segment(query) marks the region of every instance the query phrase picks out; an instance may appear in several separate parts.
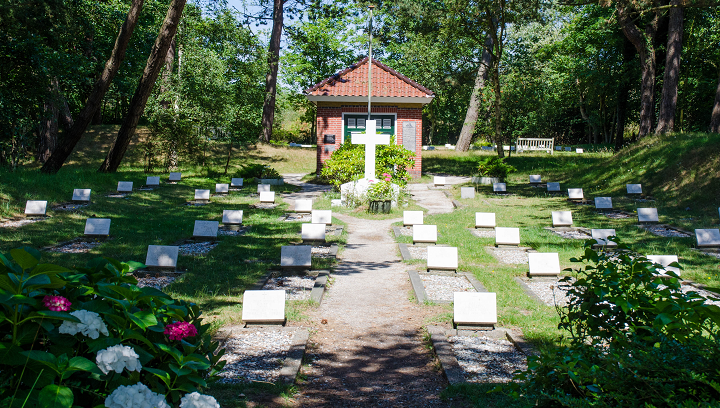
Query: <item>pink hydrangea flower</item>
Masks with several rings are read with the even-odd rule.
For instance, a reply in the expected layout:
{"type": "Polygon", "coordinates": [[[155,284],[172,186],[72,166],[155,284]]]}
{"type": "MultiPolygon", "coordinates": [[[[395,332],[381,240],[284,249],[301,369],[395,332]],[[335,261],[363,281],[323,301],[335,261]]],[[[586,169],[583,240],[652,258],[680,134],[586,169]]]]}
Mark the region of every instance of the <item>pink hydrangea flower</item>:
{"type": "Polygon", "coordinates": [[[48,295],[43,298],[43,303],[45,307],[46,307],[51,311],[68,311],[72,303],[66,298],[61,296],[56,296],[48,295]]]}
{"type": "Polygon", "coordinates": [[[187,322],[182,321],[169,324],[166,327],[164,334],[168,335],[170,340],[181,340],[187,337],[193,337],[197,335],[197,331],[196,327],[192,324],[187,322]]]}

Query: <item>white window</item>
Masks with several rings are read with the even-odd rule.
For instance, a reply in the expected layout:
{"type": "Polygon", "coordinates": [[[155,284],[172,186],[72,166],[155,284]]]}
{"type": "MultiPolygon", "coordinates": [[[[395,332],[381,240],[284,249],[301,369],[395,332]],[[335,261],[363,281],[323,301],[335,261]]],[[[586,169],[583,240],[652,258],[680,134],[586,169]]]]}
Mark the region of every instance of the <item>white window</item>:
{"type": "Polygon", "coordinates": [[[392,119],[383,119],[382,123],[383,129],[391,129],[392,127],[392,119]]]}
{"type": "Polygon", "coordinates": [[[348,128],[355,128],[356,126],[356,119],[354,118],[348,118],[348,128]]]}
{"type": "Polygon", "coordinates": [[[358,118],[357,121],[357,128],[361,128],[364,129],[365,127],[365,123],[366,119],[360,118],[358,118]]]}

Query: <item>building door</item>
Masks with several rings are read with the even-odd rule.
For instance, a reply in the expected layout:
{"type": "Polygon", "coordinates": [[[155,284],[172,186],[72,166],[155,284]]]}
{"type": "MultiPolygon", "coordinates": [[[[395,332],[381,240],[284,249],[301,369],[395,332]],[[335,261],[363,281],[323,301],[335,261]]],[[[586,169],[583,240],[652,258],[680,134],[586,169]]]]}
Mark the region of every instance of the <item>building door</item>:
{"type": "MultiPolygon", "coordinates": [[[[364,132],[367,115],[361,114],[346,114],[344,117],[343,132],[343,142],[350,136],[352,132],[364,132]]],[[[385,115],[379,114],[377,115],[371,115],[371,119],[376,121],[376,132],[384,134],[395,135],[395,115],[385,115]]]]}

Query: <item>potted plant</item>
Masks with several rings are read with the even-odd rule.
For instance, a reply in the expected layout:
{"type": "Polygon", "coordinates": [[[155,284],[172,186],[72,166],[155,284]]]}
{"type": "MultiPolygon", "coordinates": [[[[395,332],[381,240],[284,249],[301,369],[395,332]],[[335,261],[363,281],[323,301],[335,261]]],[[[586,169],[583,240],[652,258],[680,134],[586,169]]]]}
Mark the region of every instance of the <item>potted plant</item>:
{"type": "Polygon", "coordinates": [[[516,168],[504,162],[504,158],[500,158],[496,156],[493,156],[479,161],[478,166],[478,171],[480,178],[480,183],[490,185],[494,183],[503,182],[509,173],[515,172],[516,168]]]}
{"type": "Polygon", "coordinates": [[[383,179],[372,182],[367,191],[368,212],[373,213],[382,213],[386,214],[390,213],[392,206],[392,202],[394,198],[394,190],[391,181],[392,179],[389,173],[383,173],[383,179]]]}

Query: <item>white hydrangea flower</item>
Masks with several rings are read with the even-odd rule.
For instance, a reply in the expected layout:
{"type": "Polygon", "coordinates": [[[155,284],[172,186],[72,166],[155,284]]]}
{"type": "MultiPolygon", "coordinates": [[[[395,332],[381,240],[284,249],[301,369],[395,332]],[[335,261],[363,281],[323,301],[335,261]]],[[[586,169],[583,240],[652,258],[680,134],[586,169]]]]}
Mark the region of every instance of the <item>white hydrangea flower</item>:
{"type": "Polygon", "coordinates": [[[198,392],[193,392],[182,397],[180,403],[180,408],[220,408],[220,406],[214,397],[206,395],[199,394],[198,392]]]}
{"type": "Polygon", "coordinates": [[[74,335],[80,333],[93,339],[97,339],[100,333],[108,337],[109,333],[107,327],[100,317],[98,313],[85,310],[77,310],[77,311],[70,313],[81,321],[81,323],[77,323],[68,321],[64,321],[59,328],[59,333],[74,335]]]}
{"type": "Polygon", "coordinates": [[[105,374],[107,374],[111,371],[116,371],[117,373],[121,373],[125,367],[129,371],[141,371],[141,364],[139,360],[139,355],[130,347],[122,345],[116,345],[100,351],[97,354],[96,359],[96,363],[100,370],[105,374]]]}
{"type": "Polygon", "coordinates": [[[110,408],[171,408],[165,400],[164,396],[153,392],[145,385],[140,383],[129,386],[120,386],[113,391],[105,400],[105,407],[110,408]]]}

